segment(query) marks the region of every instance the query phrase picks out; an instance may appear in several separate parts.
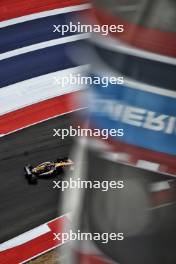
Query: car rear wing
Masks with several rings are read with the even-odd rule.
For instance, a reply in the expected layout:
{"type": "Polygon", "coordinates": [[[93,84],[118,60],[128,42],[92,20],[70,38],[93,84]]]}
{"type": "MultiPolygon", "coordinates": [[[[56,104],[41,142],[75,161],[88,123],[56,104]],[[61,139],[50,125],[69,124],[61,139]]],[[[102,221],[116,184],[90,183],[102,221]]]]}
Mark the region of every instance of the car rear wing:
{"type": "Polygon", "coordinates": [[[24,169],[27,175],[31,175],[32,174],[31,170],[29,166],[25,166],[24,169]]]}

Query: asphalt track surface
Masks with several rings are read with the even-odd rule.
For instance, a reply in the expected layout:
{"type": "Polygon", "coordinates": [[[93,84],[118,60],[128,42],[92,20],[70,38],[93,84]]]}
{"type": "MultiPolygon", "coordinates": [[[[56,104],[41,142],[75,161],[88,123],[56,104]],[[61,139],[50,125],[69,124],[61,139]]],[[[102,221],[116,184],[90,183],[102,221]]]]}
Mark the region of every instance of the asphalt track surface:
{"type": "Polygon", "coordinates": [[[59,157],[68,156],[73,142],[72,138],[67,137],[63,140],[58,137],[53,137],[53,128],[65,128],[70,126],[73,114],[67,114],[41,123],[16,132],[0,138],[0,220],[0,243],[42,224],[60,215],[58,205],[60,203],[61,193],[58,189],[53,189],[53,179],[40,179],[37,185],[29,185],[26,180],[24,174],[24,166],[28,164],[36,165],[40,162],[56,160],[59,157]]]}

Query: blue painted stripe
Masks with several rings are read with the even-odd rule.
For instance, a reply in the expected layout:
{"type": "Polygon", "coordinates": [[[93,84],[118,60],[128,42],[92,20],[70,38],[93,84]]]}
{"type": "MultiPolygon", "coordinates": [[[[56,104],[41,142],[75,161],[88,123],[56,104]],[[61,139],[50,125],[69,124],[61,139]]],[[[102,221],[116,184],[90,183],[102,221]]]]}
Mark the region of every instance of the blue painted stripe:
{"type": "Polygon", "coordinates": [[[119,100],[129,105],[133,105],[137,107],[148,109],[159,113],[163,113],[167,115],[176,115],[176,98],[174,98],[149,92],[137,89],[133,89],[125,85],[115,85],[109,84],[107,88],[99,85],[95,85],[92,89],[98,96],[108,99],[111,99],[119,101],[119,100]]]}
{"type": "Polygon", "coordinates": [[[52,72],[78,66],[82,64],[80,63],[79,65],[71,60],[68,54],[68,50],[70,53],[76,47],[80,45],[84,45],[84,41],[80,40],[75,42],[67,43],[47,48],[24,54],[0,61],[0,87],[2,87],[15,83],[35,77],[40,76],[52,72]]]}
{"type": "Polygon", "coordinates": [[[3,28],[0,29],[0,53],[3,53],[12,50],[20,48],[26,46],[42,42],[54,39],[68,36],[78,34],[76,33],[68,32],[64,34],[64,36],[57,32],[53,33],[54,28],[53,25],[62,25],[66,24],[67,25],[70,21],[74,21],[74,23],[76,23],[81,19],[77,20],[81,13],[83,15],[85,11],[83,10],[84,11],[71,12],[42,18],[29,21],[23,23],[17,24],[3,28]]]}
{"type": "MultiPolygon", "coordinates": [[[[125,133],[123,137],[117,137],[112,139],[152,150],[169,154],[176,155],[176,99],[135,89],[132,89],[126,86],[117,86],[115,87],[110,85],[108,88],[103,88],[98,85],[92,89],[92,95],[94,95],[96,99],[89,102],[93,105],[90,108],[90,121],[97,127],[102,129],[105,128],[111,129],[112,128],[118,129],[119,128],[123,128],[125,133]],[[123,119],[122,117],[126,110],[128,106],[139,109],[143,109],[144,113],[137,113],[137,117],[139,117],[139,125],[130,124],[123,119]],[[152,120],[149,115],[149,111],[154,113],[155,117],[166,115],[166,118],[163,119],[163,127],[157,131],[152,128],[145,128],[144,124],[145,124],[147,119],[152,120]],[[173,119],[173,124],[172,131],[166,134],[166,129],[171,121],[171,116],[173,119]],[[120,117],[118,117],[119,113],[118,106],[122,104],[123,108],[120,117]],[[113,104],[113,110],[108,110],[111,109],[113,104]],[[109,106],[106,108],[104,107],[109,106]]],[[[134,116],[134,118],[131,117],[131,119],[137,120],[134,116]]],[[[153,126],[155,125],[153,122],[153,126]]]]}

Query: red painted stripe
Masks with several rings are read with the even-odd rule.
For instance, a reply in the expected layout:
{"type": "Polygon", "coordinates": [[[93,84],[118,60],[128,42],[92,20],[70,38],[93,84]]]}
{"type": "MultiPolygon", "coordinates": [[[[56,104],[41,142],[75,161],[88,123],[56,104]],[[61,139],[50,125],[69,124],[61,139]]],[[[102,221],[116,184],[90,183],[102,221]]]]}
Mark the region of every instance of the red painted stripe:
{"type": "Polygon", "coordinates": [[[136,163],[137,160],[144,160],[152,162],[161,164],[159,170],[160,171],[173,174],[176,174],[176,156],[174,155],[169,155],[164,153],[158,152],[143,148],[128,144],[120,142],[116,142],[112,141],[113,142],[109,142],[114,152],[124,152],[130,155],[131,156],[130,158],[131,162],[130,163],[136,163]],[[134,158],[134,162],[133,161],[134,158]]]}
{"type": "Polygon", "coordinates": [[[53,233],[58,233],[62,232],[63,224],[67,220],[66,215],[62,217],[54,220],[48,223],[49,228],[50,227],[51,231],[32,240],[21,245],[6,250],[2,252],[0,252],[0,263],[3,264],[10,264],[8,263],[18,264],[22,262],[32,258],[39,254],[43,253],[43,252],[53,248],[54,247],[61,245],[61,241],[55,240],[53,240],[54,236],[53,233]]]}
{"type": "Polygon", "coordinates": [[[131,45],[145,50],[164,55],[174,57],[176,57],[176,33],[174,32],[166,32],[159,30],[151,28],[147,28],[143,26],[135,24],[130,23],[120,17],[111,16],[106,13],[102,10],[94,9],[93,12],[95,16],[98,20],[101,25],[105,24],[110,25],[114,24],[116,25],[120,24],[124,25],[124,32],[122,33],[112,33],[113,36],[131,45]]]}
{"type": "MultiPolygon", "coordinates": [[[[129,155],[128,160],[124,162],[132,165],[136,165],[138,160],[143,160],[152,162],[160,164],[158,172],[159,170],[159,172],[171,174],[176,176],[176,155],[172,155],[166,154],[162,152],[159,152],[144,148],[133,145],[118,141],[111,139],[113,138],[107,138],[106,142],[112,152],[117,153],[125,153],[129,155]]],[[[81,120],[78,124],[85,128],[84,121],[85,120],[81,120]]],[[[96,124],[90,123],[92,124],[88,127],[92,129],[96,128],[96,124]]],[[[101,142],[105,143],[105,141],[100,138],[97,137],[95,138],[99,140],[100,144],[101,142]]]]}
{"type": "Polygon", "coordinates": [[[53,239],[53,234],[50,232],[37,238],[36,239],[17,247],[15,247],[4,252],[0,253],[0,263],[2,264],[6,264],[10,263],[17,264],[21,263],[21,262],[26,260],[43,252],[50,248],[54,247],[55,245],[53,239]]]}
{"type": "Polygon", "coordinates": [[[172,203],[175,202],[175,197],[174,193],[172,189],[167,189],[169,190],[164,190],[156,192],[151,193],[150,199],[151,197],[152,206],[160,206],[168,203],[172,203]]]}
{"type": "Polygon", "coordinates": [[[82,92],[78,91],[53,98],[34,104],[20,109],[3,115],[0,118],[0,134],[6,134],[19,129],[50,118],[72,111],[84,106],[83,105],[81,106],[81,102],[76,104],[74,98],[78,97],[81,93],[82,92]]]}
{"type": "Polygon", "coordinates": [[[87,0],[61,0],[63,1],[55,0],[1,0],[0,3],[0,21],[6,20],[18,17],[44,11],[52,10],[53,9],[65,7],[69,6],[82,4],[87,2],[87,0]]]}

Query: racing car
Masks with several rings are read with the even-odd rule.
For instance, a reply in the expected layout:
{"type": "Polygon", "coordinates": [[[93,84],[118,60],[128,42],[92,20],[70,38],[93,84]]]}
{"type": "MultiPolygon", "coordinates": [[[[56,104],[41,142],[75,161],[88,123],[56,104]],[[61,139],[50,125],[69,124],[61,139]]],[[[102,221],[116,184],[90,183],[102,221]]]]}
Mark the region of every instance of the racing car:
{"type": "Polygon", "coordinates": [[[29,183],[34,184],[35,184],[38,182],[38,178],[48,178],[56,176],[63,173],[64,172],[64,168],[66,168],[70,170],[72,170],[74,169],[74,165],[72,160],[67,157],[63,158],[61,158],[54,162],[50,161],[45,162],[41,163],[34,167],[30,165],[25,166],[24,168],[26,176],[27,179],[29,183]]]}

